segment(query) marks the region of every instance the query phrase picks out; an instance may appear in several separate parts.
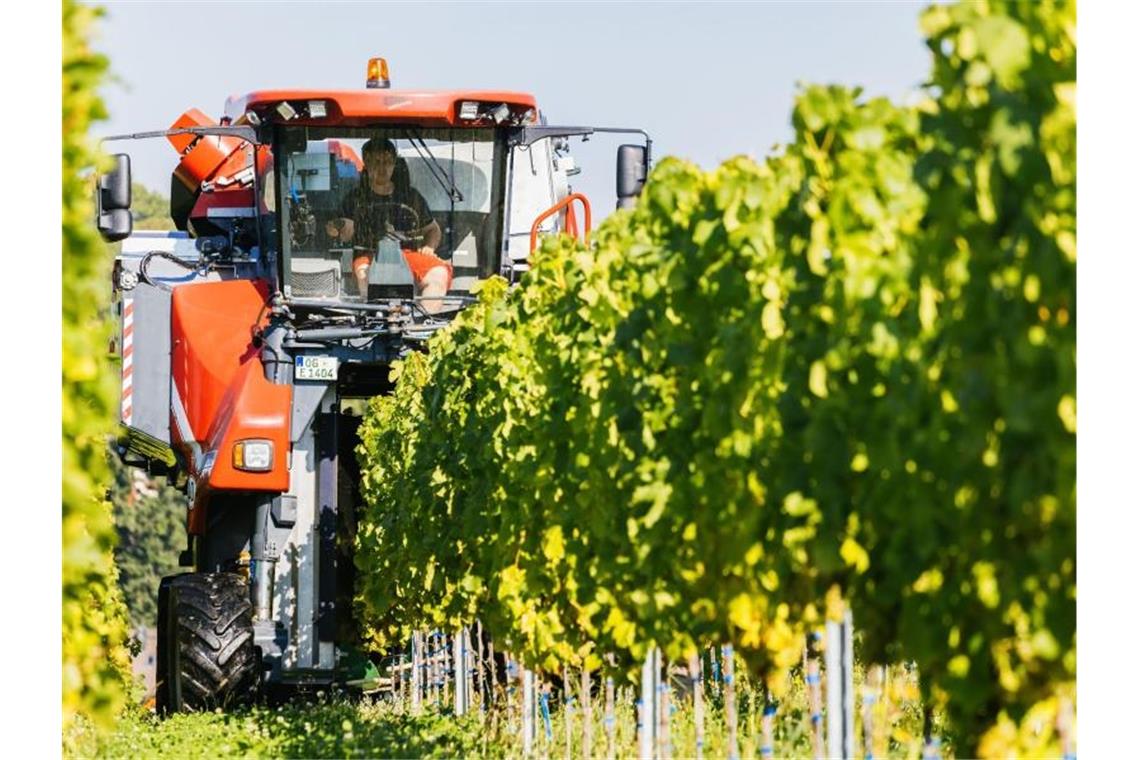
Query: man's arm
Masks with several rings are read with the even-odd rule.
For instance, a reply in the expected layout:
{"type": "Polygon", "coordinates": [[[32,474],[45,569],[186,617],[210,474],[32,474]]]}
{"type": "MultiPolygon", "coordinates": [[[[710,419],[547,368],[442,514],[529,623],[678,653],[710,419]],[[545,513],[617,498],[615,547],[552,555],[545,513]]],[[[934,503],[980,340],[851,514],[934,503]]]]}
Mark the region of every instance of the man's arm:
{"type": "Polygon", "coordinates": [[[433,253],[442,240],[442,231],[438,223],[434,219],[427,201],[421,193],[414,188],[410,188],[411,193],[410,204],[419,220],[427,219],[431,220],[417,231],[424,239],[420,250],[427,253],[433,253]]]}
{"type": "Polygon", "coordinates": [[[422,229],[421,233],[425,238],[422,250],[432,253],[438,248],[442,238],[442,232],[440,227],[437,222],[433,219],[431,223],[422,229]]]}

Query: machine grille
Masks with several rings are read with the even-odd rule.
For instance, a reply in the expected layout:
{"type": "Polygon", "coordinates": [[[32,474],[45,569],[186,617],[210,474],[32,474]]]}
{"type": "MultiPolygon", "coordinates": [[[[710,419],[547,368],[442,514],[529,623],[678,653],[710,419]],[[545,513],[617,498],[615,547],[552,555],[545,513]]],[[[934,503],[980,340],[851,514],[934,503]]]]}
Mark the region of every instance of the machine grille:
{"type": "Polygon", "coordinates": [[[338,298],[340,294],[340,285],[341,277],[339,262],[307,259],[294,259],[291,263],[292,276],[291,281],[291,291],[294,297],[309,298],[338,298]]]}

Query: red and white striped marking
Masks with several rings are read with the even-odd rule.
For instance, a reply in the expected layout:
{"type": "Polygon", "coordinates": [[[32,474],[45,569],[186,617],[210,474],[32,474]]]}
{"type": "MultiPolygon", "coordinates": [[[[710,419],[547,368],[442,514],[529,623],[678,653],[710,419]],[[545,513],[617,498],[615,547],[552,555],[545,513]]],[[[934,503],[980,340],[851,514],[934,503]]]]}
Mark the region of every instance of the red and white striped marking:
{"type": "Polygon", "coordinates": [[[133,299],[124,300],[123,311],[122,344],[122,380],[121,419],[124,425],[130,426],[132,419],[133,332],[133,299]]]}

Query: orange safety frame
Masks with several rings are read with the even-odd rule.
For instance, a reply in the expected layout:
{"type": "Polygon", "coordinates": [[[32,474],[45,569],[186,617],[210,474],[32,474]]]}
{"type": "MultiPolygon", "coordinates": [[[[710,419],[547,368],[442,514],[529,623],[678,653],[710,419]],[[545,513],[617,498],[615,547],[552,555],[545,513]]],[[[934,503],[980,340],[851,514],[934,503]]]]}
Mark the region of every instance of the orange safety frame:
{"type": "Polygon", "coordinates": [[[538,216],[532,225],[530,237],[530,253],[533,253],[537,245],[538,234],[541,223],[551,216],[564,208],[566,209],[567,217],[566,229],[573,237],[579,237],[576,215],[571,204],[576,200],[582,203],[584,222],[584,231],[581,237],[583,242],[587,241],[591,228],[591,211],[588,199],[582,193],[571,193],[538,216]]]}

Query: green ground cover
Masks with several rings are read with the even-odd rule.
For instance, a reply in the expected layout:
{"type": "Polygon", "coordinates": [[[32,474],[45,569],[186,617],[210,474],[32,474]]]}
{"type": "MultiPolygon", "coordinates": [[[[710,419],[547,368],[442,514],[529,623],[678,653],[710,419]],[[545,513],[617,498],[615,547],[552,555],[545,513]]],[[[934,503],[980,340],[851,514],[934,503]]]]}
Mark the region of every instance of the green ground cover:
{"type": "MultiPolygon", "coordinates": [[[[437,704],[429,704],[416,716],[406,700],[334,697],[276,707],[257,706],[228,713],[217,712],[179,715],[165,720],[139,710],[125,717],[112,733],[101,736],[83,721],[65,736],[65,758],[163,758],[504,757],[522,757],[517,696],[502,694],[498,709],[457,718],[447,707],[447,695],[437,704]]],[[[922,714],[915,677],[902,667],[892,669],[875,703],[873,714],[875,757],[919,758],[922,745],[922,714]]],[[[812,757],[807,695],[801,680],[789,689],[772,726],[774,757],[812,757]]],[[[737,695],[740,758],[759,758],[763,739],[761,690],[745,682],[737,695]]],[[[676,758],[695,756],[696,726],[691,698],[678,689],[674,692],[670,723],[671,755],[676,758]]],[[[706,688],[704,727],[704,757],[727,757],[727,730],[720,689],[706,688]]],[[[618,689],[614,734],[617,757],[637,757],[637,719],[632,688],[618,689]]],[[[548,739],[541,717],[537,725],[536,757],[567,758],[565,717],[556,696],[550,698],[551,719],[548,739]]],[[[591,702],[592,757],[606,757],[607,749],[603,695],[595,693],[591,702]]],[[[571,705],[569,757],[583,757],[583,713],[577,699],[571,705]]],[[[861,701],[857,700],[856,753],[865,755],[861,701]]],[[[857,691],[862,681],[857,671],[857,691]]]]}

